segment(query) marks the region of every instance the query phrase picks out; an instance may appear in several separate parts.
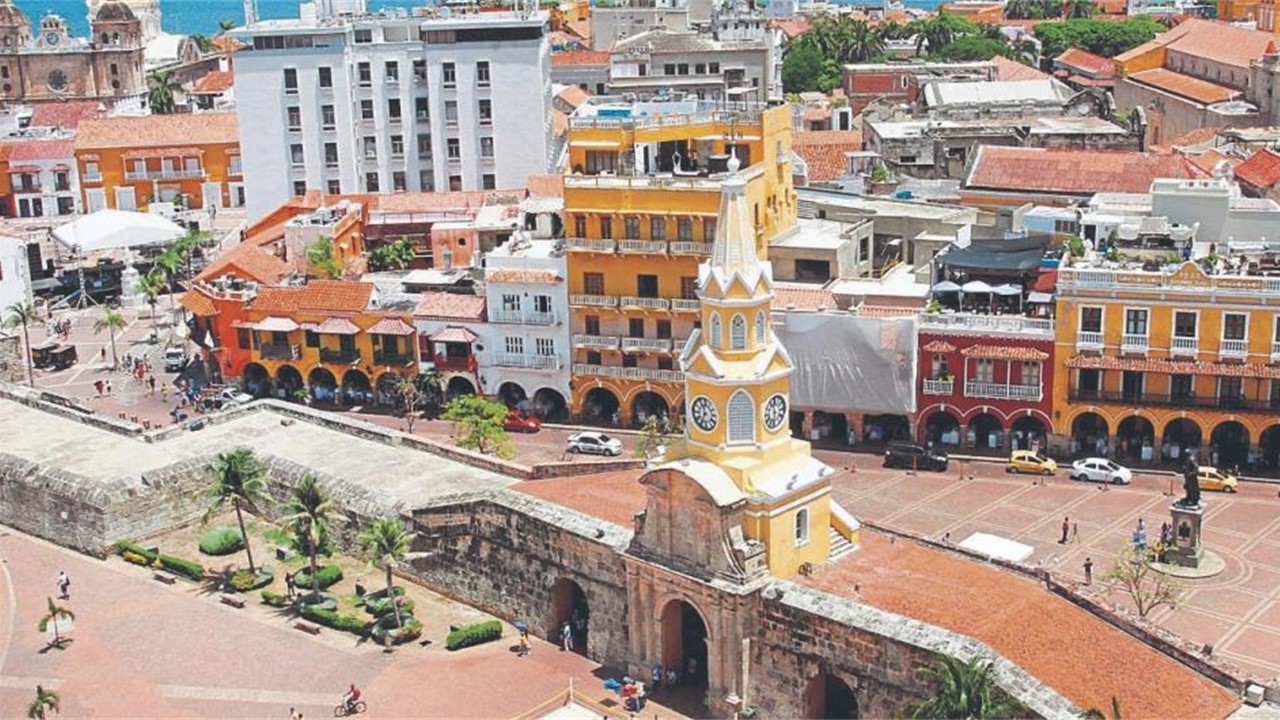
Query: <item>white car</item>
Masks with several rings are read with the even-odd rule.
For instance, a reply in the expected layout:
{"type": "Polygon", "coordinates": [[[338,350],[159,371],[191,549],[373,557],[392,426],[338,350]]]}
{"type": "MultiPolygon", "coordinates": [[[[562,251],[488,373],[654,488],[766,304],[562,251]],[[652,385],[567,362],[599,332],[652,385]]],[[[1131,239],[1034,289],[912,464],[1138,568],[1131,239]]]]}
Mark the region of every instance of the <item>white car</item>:
{"type": "Polygon", "coordinates": [[[1117,464],[1105,458],[1092,457],[1076,460],[1072,465],[1070,479],[1113,484],[1129,484],[1132,480],[1132,471],[1128,468],[1117,464]]]}
{"type": "Polygon", "coordinates": [[[623,446],[621,441],[599,432],[585,431],[573,435],[568,438],[568,452],[614,456],[620,456],[623,452],[623,446]]]}
{"type": "Polygon", "coordinates": [[[223,407],[229,407],[239,405],[243,405],[252,402],[255,398],[251,395],[236,388],[228,387],[222,389],[217,396],[218,403],[223,407]]]}

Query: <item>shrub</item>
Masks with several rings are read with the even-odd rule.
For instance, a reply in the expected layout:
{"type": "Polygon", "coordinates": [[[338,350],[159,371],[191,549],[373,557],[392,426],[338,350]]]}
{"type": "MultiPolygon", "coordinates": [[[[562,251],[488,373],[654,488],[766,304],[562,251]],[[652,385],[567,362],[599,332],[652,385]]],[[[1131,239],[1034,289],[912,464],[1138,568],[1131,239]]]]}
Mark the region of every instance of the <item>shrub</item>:
{"type": "Polygon", "coordinates": [[[263,603],[275,608],[284,608],[290,606],[290,600],[285,594],[279,593],[264,589],[261,593],[263,603]]]}
{"type": "Polygon", "coordinates": [[[314,603],[310,602],[310,594],[305,594],[300,597],[299,602],[301,609],[308,609],[306,608],[334,611],[337,609],[338,601],[337,597],[331,593],[327,593],[321,592],[319,602],[314,603]]]}
{"type": "MultiPolygon", "coordinates": [[[[365,594],[362,600],[365,604],[371,601],[383,600],[386,596],[387,592],[385,588],[365,594]]],[[[393,590],[394,594],[398,596],[403,596],[406,591],[404,586],[400,585],[394,585],[393,590]]]]}
{"type": "MultiPolygon", "coordinates": [[[[317,581],[320,589],[325,589],[335,584],[343,579],[343,574],[341,568],[335,565],[326,565],[320,567],[317,574],[317,581]]],[[[312,579],[310,575],[310,568],[303,568],[294,575],[295,586],[306,589],[312,589],[312,579]]]]}
{"type": "MultiPolygon", "coordinates": [[[[366,598],[364,604],[365,610],[375,617],[381,617],[391,613],[393,609],[392,605],[392,601],[384,598],[379,598],[371,600],[366,598]]],[[[397,599],[402,614],[412,613],[416,603],[411,599],[405,598],[401,595],[397,595],[397,599]]]]}
{"type": "Polygon", "coordinates": [[[340,614],[334,610],[324,609],[311,606],[303,606],[301,614],[304,618],[313,622],[345,632],[349,632],[361,636],[368,636],[371,624],[362,618],[340,614]]]}
{"type": "Polygon", "coordinates": [[[370,636],[380,644],[388,634],[392,639],[392,644],[397,645],[415,640],[421,636],[423,629],[423,624],[418,620],[410,616],[402,616],[403,624],[400,628],[395,627],[395,615],[385,615],[373,623],[370,628],[370,636]]]}
{"type": "Polygon", "coordinates": [[[460,628],[449,633],[446,639],[446,648],[451,651],[499,639],[502,634],[502,627],[500,622],[496,620],[490,620],[460,628]]]}
{"type": "Polygon", "coordinates": [[[157,558],[157,554],[147,549],[126,540],[120,540],[115,543],[116,550],[123,556],[126,552],[142,558],[149,564],[153,563],[157,558]]]}
{"type": "Polygon", "coordinates": [[[245,549],[242,538],[237,528],[227,527],[220,527],[209,530],[200,536],[199,543],[199,549],[202,554],[214,556],[223,556],[245,549]]]}
{"type": "MultiPolygon", "coordinates": [[[[162,553],[158,554],[140,546],[125,540],[117,541],[115,546],[122,556],[132,555],[145,560],[145,564],[154,566],[158,559],[160,567],[172,573],[194,580],[202,580],[205,573],[203,566],[196,562],[162,553]]],[[[137,562],[137,560],[126,557],[131,562],[137,562]]]]}
{"type": "Polygon", "coordinates": [[[133,564],[144,566],[151,564],[146,557],[130,550],[126,550],[121,554],[124,560],[133,564]]]}
{"type": "Polygon", "coordinates": [[[272,571],[266,568],[259,568],[256,573],[245,569],[236,570],[230,577],[230,585],[233,590],[243,593],[258,589],[270,584],[274,578],[272,571]]]}

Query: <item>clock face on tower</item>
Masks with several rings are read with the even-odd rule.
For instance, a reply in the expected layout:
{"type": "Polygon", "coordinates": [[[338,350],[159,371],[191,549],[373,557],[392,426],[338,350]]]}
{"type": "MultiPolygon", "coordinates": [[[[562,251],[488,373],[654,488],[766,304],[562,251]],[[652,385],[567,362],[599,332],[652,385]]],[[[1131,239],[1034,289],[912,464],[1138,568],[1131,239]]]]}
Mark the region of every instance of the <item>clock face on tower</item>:
{"type": "Polygon", "coordinates": [[[699,396],[693,400],[690,409],[690,414],[695,425],[703,432],[711,432],[718,425],[718,412],[713,402],[705,396],[699,396]]]}
{"type": "Polygon", "coordinates": [[[764,408],[764,424],[767,430],[771,432],[775,432],[782,427],[786,420],[787,416],[787,402],[785,397],[780,394],[776,394],[768,399],[764,408]]]}

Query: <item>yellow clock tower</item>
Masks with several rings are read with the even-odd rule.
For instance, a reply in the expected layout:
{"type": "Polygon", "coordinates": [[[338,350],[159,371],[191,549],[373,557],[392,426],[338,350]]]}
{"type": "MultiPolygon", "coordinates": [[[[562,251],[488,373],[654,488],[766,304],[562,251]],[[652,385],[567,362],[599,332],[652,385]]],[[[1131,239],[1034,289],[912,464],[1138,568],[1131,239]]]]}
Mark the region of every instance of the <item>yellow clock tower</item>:
{"type": "Polygon", "coordinates": [[[701,306],[701,327],[691,337],[679,360],[686,376],[687,430],[685,437],[669,448],[662,466],[701,476],[704,485],[723,486],[711,495],[742,498],[742,535],[764,545],[769,573],[781,577],[792,576],[806,564],[814,565],[828,560],[831,528],[854,543],[857,523],[833,505],[830,495],[831,468],[811,456],[809,443],[791,437],[789,423],[789,379],[793,369],[790,358],[773,333],[770,322],[773,282],[770,262],[759,260],[745,181],[736,172],[723,182],[719,222],[710,258],[699,267],[698,294],[701,306]]]}

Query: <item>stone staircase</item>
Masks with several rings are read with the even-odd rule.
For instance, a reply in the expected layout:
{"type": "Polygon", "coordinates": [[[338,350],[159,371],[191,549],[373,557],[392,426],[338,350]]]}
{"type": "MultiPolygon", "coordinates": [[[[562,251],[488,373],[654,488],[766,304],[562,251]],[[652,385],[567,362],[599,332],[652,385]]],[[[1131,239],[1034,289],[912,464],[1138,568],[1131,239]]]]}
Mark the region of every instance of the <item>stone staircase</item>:
{"type": "Polygon", "coordinates": [[[828,527],[829,539],[829,561],[835,561],[856,549],[854,545],[850,542],[833,527],[828,527]]]}

